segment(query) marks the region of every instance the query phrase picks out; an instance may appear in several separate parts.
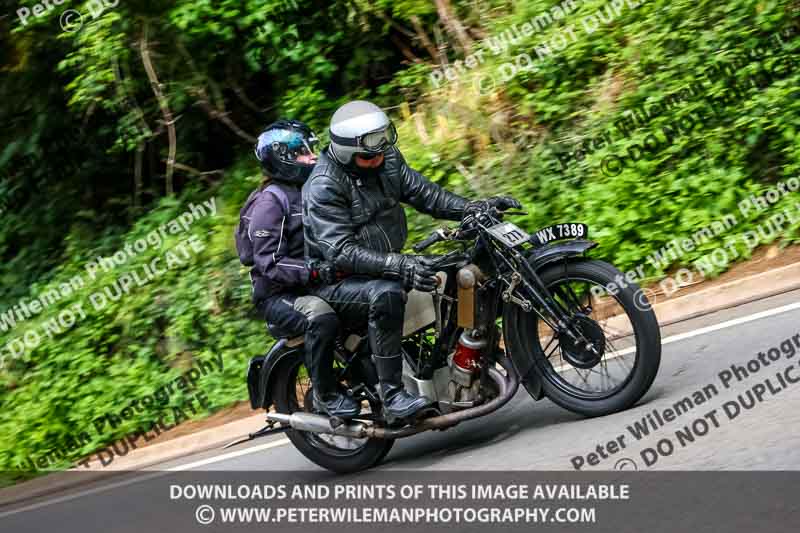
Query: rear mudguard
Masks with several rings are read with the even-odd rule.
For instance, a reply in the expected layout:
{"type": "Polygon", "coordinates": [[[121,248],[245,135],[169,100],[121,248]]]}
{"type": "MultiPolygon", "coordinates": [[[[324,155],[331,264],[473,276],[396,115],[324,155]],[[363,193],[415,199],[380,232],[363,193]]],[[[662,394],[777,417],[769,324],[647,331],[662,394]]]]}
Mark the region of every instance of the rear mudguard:
{"type": "MultiPolygon", "coordinates": [[[[524,346],[518,334],[520,327],[520,314],[524,312],[519,306],[511,304],[505,304],[503,314],[503,332],[506,348],[510,358],[521,378],[521,383],[535,400],[541,399],[544,395],[539,374],[529,347],[524,346]]],[[[597,246],[596,242],[585,240],[573,240],[553,243],[536,248],[529,253],[527,257],[528,262],[537,273],[547,266],[560,261],[582,256],[589,250],[597,246]]]]}
{"type": "Polygon", "coordinates": [[[280,339],[273,345],[265,355],[255,357],[251,359],[248,369],[247,379],[249,396],[252,409],[269,409],[273,401],[272,392],[277,371],[281,364],[296,357],[303,358],[303,345],[295,347],[289,347],[286,339],[280,339]]]}

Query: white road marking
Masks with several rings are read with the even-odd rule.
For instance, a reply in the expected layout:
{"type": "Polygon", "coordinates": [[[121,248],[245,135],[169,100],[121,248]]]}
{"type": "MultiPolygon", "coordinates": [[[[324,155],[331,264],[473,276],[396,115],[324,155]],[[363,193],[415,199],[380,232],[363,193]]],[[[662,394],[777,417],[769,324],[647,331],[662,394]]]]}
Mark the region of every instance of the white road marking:
{"type": "Polygon", "coordinates": [[[250,448],[214,457],[206,460],[202,460],[147,474],[130,479],[82,491],[77,493],[55,498],[6,512],[0,513],[0,519],[20,513],[34,510],[55,504],[67,502],[79,498],[152,479],[166,475],[172,472],[183,471],[248,454],[261,451],[290,443],[289,439],[281,438],[281,439],[250,448]]]}
{"type": "Polygon", "coordinates": [[[22,508],[0,513],[0,519],[20,513],[34,510],[59,503],[70,501],[78,498],[121,487],[162,476],[169,472],[156,472],[144,476],[140,476],[133,479],[102,486],[92,489],[82,491],[78,493],[55,498],[50,500],[26,506],[22,508]]]}
{"type": "Polygon", "coordinates": [[[789,304],[781,307],[768,310],[731,320],[715,325],[702,328],[681,334],[672,335],[662,340],[662,345],[669,344],[708,333],[736,326],[798,309],[800,309],[800,302],[789,304]]]}
{"type": "Polygon", "coordinates": [[[169,472],[176,472],[189,470],[246,455],[258,452],[275,447],[285,445],[291,442],[288,438],[281,438],[281,439],[260,445],[234,452],[230,452],[225,454],[170,468],[165,471],[169,472]]]}
{"type": "MultiPolygon", "coordinates": [[[[75,494],[56,498],[14,510],[0,513],[0,518],[41,508],[47,506],[72,500],[88,495],[94,494],[146,480],[165,475],[171,472],[185,471],[212,464],[287,444],[291,441],[283,438],[265,444],[241,450],[182,465],[129,480],[88,490],[75,494]]],[[[675,335],[662,339],[662,345],[668,344],[706,334],[795,310],[800,308],[800,302],[730,320],[722,323],[675,335]]]]}

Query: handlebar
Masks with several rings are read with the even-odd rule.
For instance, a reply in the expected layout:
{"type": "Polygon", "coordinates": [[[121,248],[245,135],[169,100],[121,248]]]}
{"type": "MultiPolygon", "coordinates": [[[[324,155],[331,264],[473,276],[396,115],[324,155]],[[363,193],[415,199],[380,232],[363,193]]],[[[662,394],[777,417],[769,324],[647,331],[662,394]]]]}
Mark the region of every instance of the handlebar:
{"type": "MultiPolygon", "coordinates": [[[[418,253],[439,242],[454,239],[459,239],[459,236],[463,236],[464,224],[462,220],[462,227],[457,230],[450,230],[446,228],[441,228],[434,231],[426,238],[420,242],[412,246],[413,250],[418,253]]],[[[528,213],[524,211],[512,210],[506,211],[496,211],[495,213],[501,215],[510,215],[514,216],[527,215],[528,213]]]]}
{"type": "Polygon", "coordinates": [[[412,247],[415,252],[420,252],[431,246],[436,243],[446,239],[443,230],[440,229],[433,232],[432,234],[422,241],[416,244],[412,247]]]}

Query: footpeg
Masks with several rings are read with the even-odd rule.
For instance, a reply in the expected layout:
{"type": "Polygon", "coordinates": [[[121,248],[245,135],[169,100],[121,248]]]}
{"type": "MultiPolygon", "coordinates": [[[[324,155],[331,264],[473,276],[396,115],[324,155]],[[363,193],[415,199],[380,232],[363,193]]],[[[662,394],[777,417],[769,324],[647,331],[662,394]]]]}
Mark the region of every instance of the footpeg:
{"type": "Polygon", "coordinates": [[[384,419],[388,427],[400,427],[408,425],[412,426],[426,419],[442,415],[442,412],[435,406],[431,405],[423,408],[416,412],[403,417],[394,416],[384,411],[384,419]]]}
{"type": "Polygon", "coordinates": [[[414,418],[418,420],[435,416],[439,416],[443,414],[441,412],[437,407],[433,406],[429,406],[422,409],[415,414],[414,418]]]}

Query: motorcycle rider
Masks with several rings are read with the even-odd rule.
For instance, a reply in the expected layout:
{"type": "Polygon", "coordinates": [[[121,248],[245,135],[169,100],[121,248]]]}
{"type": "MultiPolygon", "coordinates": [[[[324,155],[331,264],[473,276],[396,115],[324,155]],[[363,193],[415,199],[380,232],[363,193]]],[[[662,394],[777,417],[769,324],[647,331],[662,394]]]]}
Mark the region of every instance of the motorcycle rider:
{"type": "Polygon", "coordinates": [[[252,250],[251,275],[254,302],[275,337],[288,337],[304,334],[305,362],[311,376],[314,407],[330,416],[353,417],[360,411],[360,403],[339,391],[332,375],[333,354],[340,321],[329,305],[319,298],[308,294],[308,287],[324,279],[334,282],[332,267],[323,261],[305,262],[301,210],[301,187],[308,177],[316,161],[315,148],[318,138],[308,126],[296,120],[280,120],[267,127],[257,140],[255,155],[261,164],[265,179],[260,188],[252,194],[242,211],[243,223],[237,233],[237,248],[247,248],[248,240],[252,250]]]}
{"type": "Polygon", "coordinates": [[[434,184],[407,165],[400,151],[396,148],[397,132],[389,117],[376,105],[365,101],[352,101],[339,108],[332,117],[330,128],[331,143],[321,154],[302,190],[306,253],[309,259],[329,262],[349,276],[334,283],[323,283],[312,288],[312,293],[327,301],[343,321],[362,323],[366,320],[372,357],[379,379],[378,391],[386,414],[398,418],[410,417],[431,403],[430,399],[413,395],[404,389],[402,381],[401,336],[408,290],[434,291],[438,283],[429,261],[425,257],[401,254],[407,240],[407,224],[402,202],[436,218],[458,220],[477,209],[492,207],[500,210],[520,207],[519,202],[509,197],[497,197],[482,201],[471,202],[434,184]]]}

